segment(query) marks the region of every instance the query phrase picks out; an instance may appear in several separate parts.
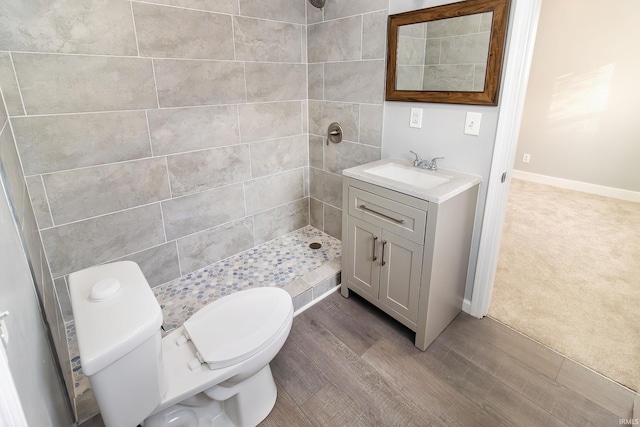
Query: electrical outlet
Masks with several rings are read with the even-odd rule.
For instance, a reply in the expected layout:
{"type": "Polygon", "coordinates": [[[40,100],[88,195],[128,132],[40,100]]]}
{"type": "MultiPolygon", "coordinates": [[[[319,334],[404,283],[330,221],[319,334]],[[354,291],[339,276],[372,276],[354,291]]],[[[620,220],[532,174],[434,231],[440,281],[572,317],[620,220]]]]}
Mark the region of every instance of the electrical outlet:
{"type": "Polygon", "coordinates": [[[413,128],[421,128],[422,126],[422,117],[423,109],[419,108],[411,108],[410,119],[410,121],[409,126],[413,128]]]}
{"type": "Polygon", "coordinates": [[[528,153],[524,153],[523,155],[522,162],[525,163],[530,163],[531,155],[528,153]]]}

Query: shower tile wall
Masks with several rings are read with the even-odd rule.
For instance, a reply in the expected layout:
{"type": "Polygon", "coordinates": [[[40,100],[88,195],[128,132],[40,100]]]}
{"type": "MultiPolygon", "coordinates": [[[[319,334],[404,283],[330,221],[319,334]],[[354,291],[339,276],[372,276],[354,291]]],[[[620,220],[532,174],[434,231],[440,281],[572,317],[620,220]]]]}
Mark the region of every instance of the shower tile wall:
{"type": "Polygon", "coordinates": [[[89,265],[120,259],[136,259],[155,286],[309,223],[304,176],[308,167],[305,0],[260,1],[254,0],[169,0],[149,2],[114,0],[56,0],[31,6],[19,0],[7,0],[0,9],[0,83],[6,88],[8,108],[29,190],[54,280],[89,265]],[[222,234],[226,239],[224,250],[216,251],[200,249],[215,244],[222,234]]]}
{"type": "Polygon", "coordinates": [[[387,0],[355,1],[327,1],[323,11],[310,7],[307,14],[309,119],[310,207],[310,220],[312,225],[337,238],[341,238],[342,170],[350,167],[379,159],[381,155],[382,121],[384,93],[387,9],[387,0]],[[334,121],[342,124],[344,139],[340,144],[326,144],[327,126],[334,121]]]}

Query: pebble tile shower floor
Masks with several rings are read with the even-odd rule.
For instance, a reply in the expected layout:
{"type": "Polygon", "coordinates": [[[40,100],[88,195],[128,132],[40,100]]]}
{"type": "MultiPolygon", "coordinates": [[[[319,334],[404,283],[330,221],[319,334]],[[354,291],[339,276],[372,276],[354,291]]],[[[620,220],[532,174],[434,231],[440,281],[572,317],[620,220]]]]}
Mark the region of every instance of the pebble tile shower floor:
{"type": "MultiPolygon", "coordinates": [[[[163,310],[164,327],[167,332],[178,327],[194,313],[207,304],[226,295],[242,290],[258,287],[277,286],[286,290],[291,294],[296,311],[334,288],[339,284],[341,244],[339,240],[311,226],[308,226],[186,275],[152,289],[163,310]],[[314,242],[322,243],[320,249],[311,249],[309,245],[314,242]]],[[[66,323],[67,339],[73,374],[76,414],[80,422],[88,419],[98,412],[88,379],[82,372],[73,321],[66,323]]]]}

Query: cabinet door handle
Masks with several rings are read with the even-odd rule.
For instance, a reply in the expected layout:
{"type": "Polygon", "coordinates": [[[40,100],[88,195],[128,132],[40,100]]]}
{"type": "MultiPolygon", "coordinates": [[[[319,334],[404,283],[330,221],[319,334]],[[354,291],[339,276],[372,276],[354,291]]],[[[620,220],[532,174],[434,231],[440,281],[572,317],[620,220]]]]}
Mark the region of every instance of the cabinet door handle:
{"type": "Polygon", "coordinates": [[[373,239],[372,259],[372,261],[376,261],[377,260],[376,253],[376,242],[378,238],[378,236],[374,236],[373,239]]]}
{"type": "Polygon", "coordinates": [[[400,224],[404,224],[406,220],[402,219],[398,219],[387,215],[369,208],[366,205],[362,204],[358,206],[361,209],[375,214],[391,220],[395,222],[400,224]]]}
{"type": "Polygon", "coordinates": [[[387,241],[383,239],[382,244],[381,262],[381,266],[384,266],[386,263],[384,259],[385,245],[386,247],[387,241]]]}

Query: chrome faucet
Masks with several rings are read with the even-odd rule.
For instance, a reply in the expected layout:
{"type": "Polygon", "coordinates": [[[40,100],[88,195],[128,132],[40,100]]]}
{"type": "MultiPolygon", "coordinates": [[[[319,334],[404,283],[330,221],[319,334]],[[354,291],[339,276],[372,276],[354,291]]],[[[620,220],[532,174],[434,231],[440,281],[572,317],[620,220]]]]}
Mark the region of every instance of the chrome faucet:
{"type": "Polygon", "coordinates": [[[411,153],[415,155],[415,159],[413,163],[414,166],[420,168],[431,170],[438,170],[437,161],[437,160],[442,159],[444,159],[444,157],[436,157],[434,158],[430,161],[422,159],[419,154],[411,150],[410,151],[411,153]]]}

